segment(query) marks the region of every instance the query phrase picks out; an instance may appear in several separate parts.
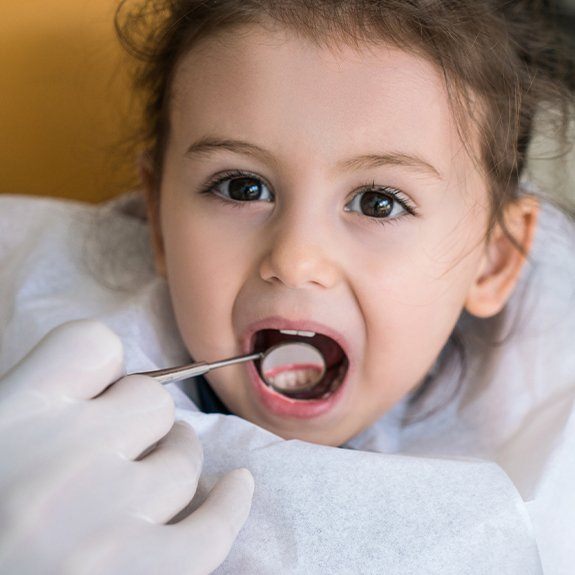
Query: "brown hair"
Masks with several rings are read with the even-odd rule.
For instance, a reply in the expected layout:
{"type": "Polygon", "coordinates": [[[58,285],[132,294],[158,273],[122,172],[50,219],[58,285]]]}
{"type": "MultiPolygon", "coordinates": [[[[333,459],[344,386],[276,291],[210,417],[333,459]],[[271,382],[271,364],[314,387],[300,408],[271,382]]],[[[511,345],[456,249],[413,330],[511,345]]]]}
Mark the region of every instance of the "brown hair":
{"type": "Polygon", "coordinates": [[[572,60],[568,57],[546,1],[541,0],[138,0],[121,0],[116,16],[116,25],[119,37],[126,49],[142,63],[136,75],[136,85],[144,92],[145,122],[141,133],[152,160],[156,179],[154,187],[159,188],[165,147],[169,136],[170,89],[179,61],[202,39],[240,25],[271,22],[286,27],[318,44],[327,44],[339,41],[355,44],[385,42],[420,54],[435,64],[443,73],[462,140],[468,143],[473,128],[478,131],[481,150],[478,160],[489,182],[492,211],[491,227],[496,221],[503,225],[502,208],[517,197],[519,178],[523,169],[535,113],[542,104],[551,109],[559,133],[565,143],[574,81],[572,60]]]}
{"type": "MultiPolygon", "coordinates": [[[[505,232],[504,207],[518,198],[520,177],[524,168],[535,116],[543,106],[548,110],[547,127],[555,129],[566,150],[570,108],[575,87],[574,64],[556,25],[547,0],[121,0],[116,16],[116,25],[119,37],[125,48],[140,61],[135,80],[144,95],[145,112],[141,138],[149,153],[154,169],[153,193],[157,195],[160,185],[165,148],[169,137],[169,113],[171,86],[180,60],[201,40],[239,26],[251,24],[277,24],[320,45],[333,45],[341,42],[355,45],[387,43],[416,53],[434,64],[443,74],[455,119],[464,144],[478,138],[479,150],[472,155],[484,173],[489,186],[491,217],[488,233],[497,222],[505,232]]],[[[463,357],[455,331],[447,347],[453,347],[463,357]]],[[[521,248],[508,233],[515,246],[521,248]]]]}

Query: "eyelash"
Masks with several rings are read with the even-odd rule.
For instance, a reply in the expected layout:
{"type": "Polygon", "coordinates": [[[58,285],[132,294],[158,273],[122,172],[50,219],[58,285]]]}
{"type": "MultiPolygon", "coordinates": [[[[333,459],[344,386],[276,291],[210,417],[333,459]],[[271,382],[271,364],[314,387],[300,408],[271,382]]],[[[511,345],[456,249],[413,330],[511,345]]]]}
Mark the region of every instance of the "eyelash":
{"type": "MultiPolygon", "coordinates": [[[[381,225],[386,225],[392,223],[397,223],[405,217],[410,216],[419,216],[418,209],[401,191],[391,187],[376,185],[375,180],[364,184],[360,185],[358,192],[354,195],[351,201],[356,198],[359,194],[371,191],[390,195],[406,212],[393,218],[379,218],[362,214],[371,222],[381,225]]],[[[255,202],[245,201],[237,201],[232,199],[228,199],[215,192],[214,189],[222,183],[235,178],[252,178],[262,183],[271,191],[271,187],[266,180],[252,173],[237,170],[220,173],[207,182],[198,192],[202,195],[208,195],[228,206],[239,209],[243,209],[246,205],[255,202]]]]}
{"type": "Polygon", "coordinates": [[[264,179],[249,172],[234,170],[235,171],[222,172],[207,182],[202,188],[199,193],[203,195],[208,195],[230,207],[239,209],[243,209],[247,205],[254,202],[244,202],[227,199],[214,192],[214,189],[220,184],[228,180],[245,177],[253,178],[264,183],[267,187],[271,189],[271,187],[264,179]]]}

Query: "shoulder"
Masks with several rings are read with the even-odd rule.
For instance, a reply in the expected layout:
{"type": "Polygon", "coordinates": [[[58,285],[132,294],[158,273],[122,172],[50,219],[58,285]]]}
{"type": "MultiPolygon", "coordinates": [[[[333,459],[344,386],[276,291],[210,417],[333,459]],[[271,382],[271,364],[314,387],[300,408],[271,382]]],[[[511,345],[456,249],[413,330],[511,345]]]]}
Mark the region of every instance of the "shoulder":
{"type": "Polygon", "coordinates": [[[61,259],[89,240],[94,249],[105,237],[133,235],[145,236],[147,232],[147,225],[144,219],[136,215],[135,207],[127,211],[126,206],[144,205],[142,200],[132,194],[128,194],[112,201],[101,204],[90,204],[72,200],[16,195],[0,195],[0,267],[21,265],[25,261],[41,252],[48,260],[61,259]],[[106,233],[99,233],[104,227],[106,233]]]}
{"type": "Polygon", "coordinates": [[[158,289],[150,249],[147,222],[125,210],[126,198],[96,205],[66,200],[7,195],[0,197],[0,373],[16,361],[47,331],[63,322],[84,317],[118,317],[118,323],[127,323],[126,316],[135,315],[135,300],[143,307],[142,291],[155,292],[152,288],[158,289]]]}

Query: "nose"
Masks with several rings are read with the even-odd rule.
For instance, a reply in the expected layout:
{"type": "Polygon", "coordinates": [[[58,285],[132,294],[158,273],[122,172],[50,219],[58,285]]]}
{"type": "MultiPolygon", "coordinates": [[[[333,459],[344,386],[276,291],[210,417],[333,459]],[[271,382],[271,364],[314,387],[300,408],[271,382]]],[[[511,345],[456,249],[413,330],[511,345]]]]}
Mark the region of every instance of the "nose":
{"type": "Polygon", "coordinates": [[[284,284],[287,288],[295,289],[314,286],[325,288],[330,288],[337,284],[340,274],[337,260],[336,245],[329,239],[331,235],[327,234],[325,229],[316,224],[309,214],[296,222],[295,217],[284,221],[270,232],[268,247],[260,264],[260,277],[267,282],[284,284]]]}

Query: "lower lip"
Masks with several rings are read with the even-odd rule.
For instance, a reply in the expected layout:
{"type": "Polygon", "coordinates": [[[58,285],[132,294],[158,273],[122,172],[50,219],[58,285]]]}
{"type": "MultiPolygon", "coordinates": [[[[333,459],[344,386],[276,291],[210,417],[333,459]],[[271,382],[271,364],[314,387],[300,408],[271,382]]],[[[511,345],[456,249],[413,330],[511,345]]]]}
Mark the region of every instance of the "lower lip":
{"type": "Polygon", "coordinates": [[[274,391],[264,383],[260,377],[256,367],[252,361],[247,364],[249,378],[256,395],[267,410],[268,411],[278,416],[302,419],[311,419],[325,414],[335,408],[343,399],[349,378],[351,369],[349,365],[343,380],[336,391],[328,397],[324,399],[314,400],[298,400],[292,399],[274,391]]]}

